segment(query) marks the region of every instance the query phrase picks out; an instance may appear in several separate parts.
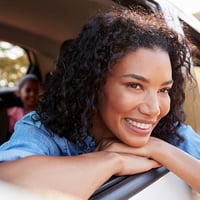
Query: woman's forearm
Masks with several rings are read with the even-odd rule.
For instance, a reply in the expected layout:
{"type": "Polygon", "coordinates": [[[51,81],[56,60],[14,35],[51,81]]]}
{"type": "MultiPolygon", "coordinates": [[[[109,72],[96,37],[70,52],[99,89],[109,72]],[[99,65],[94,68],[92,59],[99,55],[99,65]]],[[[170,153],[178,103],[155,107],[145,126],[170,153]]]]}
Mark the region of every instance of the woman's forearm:
{"type": "Polygon", "coordinates": [[[32,156],[15,161],[3,163],[0,164],[0,179],[19,185],[33,189],[50,190],[62,192],[68,195],[74,196],[74,198],[81,199],[87,199],[104,183],[113,175],[128,175],[143,172],[159,166],[157,162],[144,157],[134,155],[131,153],[121,153],[104,151],[100,151],[81,155],[80,156],[62,157],[38,156],[32,156]]]}
{"type": "Polygon", "coordinates": [[[152,158],[156,160],[173,172],[191,186],[191,187],[200,192],[200,177],[197,172],[200,172],[200,161],[194,158],[193,157],[174,146],[170,144],[163,141],[158,141],[157,145],[155,142],[154,147],[154,149],[151,154],[152,154],[152,158]]]}
{"type": "Polygon", "coordinates": [[[66,194],[73,195],[78,198],[83,199],[87,199],[95,190],[115,173],[115,167],[117,163],[114,157],[107,153],[101,152],[96,152],[98,153],[86,154],[81,156],[65,157],[34,156],[29,157],[25,158],[15,161],[3,163],[0,164],[0,178],[3,180],[22,186],[33,189],[39,189],[49,190],[60,191],[66,194]]]}

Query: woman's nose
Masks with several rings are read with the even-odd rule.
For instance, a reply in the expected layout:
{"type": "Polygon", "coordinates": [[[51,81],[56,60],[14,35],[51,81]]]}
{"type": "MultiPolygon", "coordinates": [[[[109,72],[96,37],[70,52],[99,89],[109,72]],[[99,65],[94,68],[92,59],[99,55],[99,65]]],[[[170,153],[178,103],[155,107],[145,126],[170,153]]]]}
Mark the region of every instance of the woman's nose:
{"type": "Polygon", "coordinates": [[[160,107],[159,100],[157,94],[156,92],[156,94],[152,94],[146,95],[143,101],[140,105],[139,108],[140,112],[146,115],[153,116],[158,116],[160,113],[160,107]]]}

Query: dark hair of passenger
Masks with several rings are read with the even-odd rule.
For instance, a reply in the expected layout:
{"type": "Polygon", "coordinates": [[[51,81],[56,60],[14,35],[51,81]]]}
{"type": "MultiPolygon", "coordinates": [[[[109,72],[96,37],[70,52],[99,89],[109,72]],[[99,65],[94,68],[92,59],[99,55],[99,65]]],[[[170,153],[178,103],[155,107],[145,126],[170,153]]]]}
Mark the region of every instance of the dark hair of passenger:
{"type": "Polygon", "coordinates": [[[185,39],[178,35],[173,30],[169,29],[163,19],[162,14],[147,14],[137,8],[136,12],[134,9],[116,8],[105,13],[99,14],[85,25],[80,33],[71,43],[65,53],[61,55],[57,61],[55,70],[52,74],[44,90],[37,112],[41,121],[47,129],[53,132],[65,137],[73,142],[81,141],[84,135],[92,126],[92,118],[98,107],[98,99],[102,92],[102,87],[105,82],[106,75],[112,72],[112,68],[118,60],[128,54],[129,52],[136,51],[141,48],[147,48],[149,49],[160,48],[169,54],[172,68],[172,75],[174,82],[169,94],[171,99],[171,107],[169,113],[162,119],[154,130],[152,135],[168,141],[175,136],[178,143],[182,138],[178,135],[177,130],[181,123],[186,119],[183,110],[183,104],[185,96],[184,89],[185,75],[191,76],[190,71],[190,60],[188,53],[187,45],[185,39]]]}
{"type": "Polygon", "coordinates": [[[39,80],[36,75],[32,74],[28,74],[24,75],[20,80],[19,79],[18,86],[19,91],[25,84],[26,83],[30,81],[38,82],[39,84],[39,80]]]}

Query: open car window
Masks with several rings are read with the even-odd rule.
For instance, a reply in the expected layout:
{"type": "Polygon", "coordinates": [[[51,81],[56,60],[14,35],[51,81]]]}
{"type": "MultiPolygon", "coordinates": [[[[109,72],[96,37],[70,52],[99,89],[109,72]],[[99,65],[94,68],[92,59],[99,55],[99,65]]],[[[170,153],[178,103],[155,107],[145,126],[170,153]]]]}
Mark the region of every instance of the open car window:
{"type": "Polygon", "coordinates": [[[0,88],[12,88],[16,87],[18,82],[27,72],[30,65],[30,62],[26,51],[22,48],[18,46],[5,41],[0,41],[0,78],[1,76],[0,84],[0,88]]]}

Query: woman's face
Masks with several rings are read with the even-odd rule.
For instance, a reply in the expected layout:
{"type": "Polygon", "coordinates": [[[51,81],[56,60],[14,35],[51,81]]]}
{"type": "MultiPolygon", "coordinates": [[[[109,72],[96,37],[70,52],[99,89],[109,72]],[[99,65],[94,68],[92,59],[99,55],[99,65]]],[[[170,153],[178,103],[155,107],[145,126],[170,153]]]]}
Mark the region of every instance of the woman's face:
{"type": "Polygon", "coordinates": [[[141,48],[135,52],[131,52],[117,62],[117,63],[113,68],[112,74],[107,75],[105,84],[103,87],[103,94],[99,101],[99,111],[95,117],[93,134],[95,130],[102,137],[116,137],[123,142],[131,146],[138,147],[146,144],[150,136],[152,131],[159,121],[162,118],[169,112],[170,106],[170,98],[168,92],[172,85],[172,73],[170,61],[168,54],[164,51],[158,48],[150,49],[141,48]]]}

